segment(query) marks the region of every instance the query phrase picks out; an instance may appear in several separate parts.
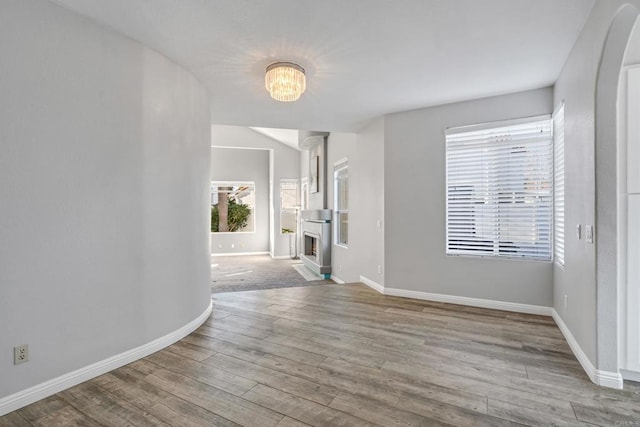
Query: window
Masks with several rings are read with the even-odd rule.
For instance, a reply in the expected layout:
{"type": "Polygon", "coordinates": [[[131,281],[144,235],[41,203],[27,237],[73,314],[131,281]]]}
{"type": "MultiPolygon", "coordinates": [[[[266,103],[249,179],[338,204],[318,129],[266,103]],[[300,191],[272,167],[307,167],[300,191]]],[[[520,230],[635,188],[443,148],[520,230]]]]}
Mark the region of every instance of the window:
{"type": "Polygon", "coordinates": [[[565,260],[564,256],[565,238],[565,215],[564,211],[565,197],[565,179],[564,150],[564,104],[562,104],[554,114],[553,119],[554,163],[554,259],[560,265],[564,265],[565,260]]]}
{"type": "Polygon", "coordinates": [[[298,181],[295,179],[282,179],[280,183],[280,189],[281,209],[280,213],[281,223],[281,234],[296,233],[297,231],[297,211],[300,207],[298,201],[298,181]]]}
{"type": "Polygon", "coordinates": [[[446,172],[447,176],[446,193],[446,253],[452,255],[488,256],[551,260],[552,184],[552,136],[550,119],[538,117],[505,122],[448,129],[446,133],[446,172]]]}
{"type": "Polygon", "coordinates": [[[335,221],[335,242],[337,245],[348,246],[348,205],[349,201],[348,180],[348,159],[344,159],[334,164],[334,199],[335,221]]]}
{"type": "Polygon", "coordinates": [[[255,232],[254,222],[255,202],[255,184],[252,182],[229,182],[217,181],[211,183],[211,232],[255,232]]]}

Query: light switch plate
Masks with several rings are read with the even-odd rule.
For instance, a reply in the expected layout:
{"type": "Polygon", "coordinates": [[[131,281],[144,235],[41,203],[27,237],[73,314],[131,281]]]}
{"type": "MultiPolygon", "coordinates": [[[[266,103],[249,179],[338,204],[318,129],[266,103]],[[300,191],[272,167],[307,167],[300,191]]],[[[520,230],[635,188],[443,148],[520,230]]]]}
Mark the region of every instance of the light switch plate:
{"type": "Polygon", "coordinates": [[[594,233],[593,227],[592,225],[588,225],[587,227],[586,225],[586,242],[589,243],[593,243],[594,241],[594,237],[593,233],[594,233]]]}

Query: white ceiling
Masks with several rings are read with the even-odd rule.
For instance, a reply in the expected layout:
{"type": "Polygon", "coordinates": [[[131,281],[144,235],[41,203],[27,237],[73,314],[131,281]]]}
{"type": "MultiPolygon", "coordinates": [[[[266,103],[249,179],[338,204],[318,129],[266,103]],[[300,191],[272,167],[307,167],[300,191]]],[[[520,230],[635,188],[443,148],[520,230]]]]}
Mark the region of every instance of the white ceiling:
{"type": "Polygon", "coordinates": [[[57,3],[92,18],[157,50],[193,72],[210,89],[212,100],[212,123],[219,124],[328,131],[356,131],[373,118],[387,113],[548,86],[555,82],[595,0],[269,0],[52,0],[57,3]],[[281,103],[271,100],[264,87],[264,68],[276,60],[295,61],[307,70],[307,91],[297,103],[281,103]]]}

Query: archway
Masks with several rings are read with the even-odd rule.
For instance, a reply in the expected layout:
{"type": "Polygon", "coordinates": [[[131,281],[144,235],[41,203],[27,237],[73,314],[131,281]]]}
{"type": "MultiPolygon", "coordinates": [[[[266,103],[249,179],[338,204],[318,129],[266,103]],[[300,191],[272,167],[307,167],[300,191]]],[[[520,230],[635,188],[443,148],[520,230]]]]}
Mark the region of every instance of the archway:
{"type": "MultiPolygon", "coordinates": [[[[620,332],[618,327],[619,315],[619,249],[620,239],[618,233],[619,224],[618,191],[618,118],[617,114],[618,90],[625,52],[635,23],[639,14],[638,8],[628,4],[621,7],[613,20],[606,38],[599,68],[596,86],[595,119],[596,223],[597,237],[596,258],[597,362],[597,369],[602,372],[619,372],[620,364],[619,356],[620,332]]],[[[608,380],[622,384],[619,376],[608,380]]]]}

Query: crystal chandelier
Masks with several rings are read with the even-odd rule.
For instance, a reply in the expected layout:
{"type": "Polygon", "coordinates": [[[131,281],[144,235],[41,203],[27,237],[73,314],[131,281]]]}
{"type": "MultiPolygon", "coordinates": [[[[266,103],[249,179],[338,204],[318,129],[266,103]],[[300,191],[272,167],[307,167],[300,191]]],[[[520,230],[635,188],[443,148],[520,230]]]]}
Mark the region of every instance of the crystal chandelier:
{"type": "Polygon", "coordinates": [[[273,99],[283,102],[297,101],[306,88],[305,70],[300,66],[296,64],[288,62],[275,62],[266,67],[265,86],[273,99]]]}

